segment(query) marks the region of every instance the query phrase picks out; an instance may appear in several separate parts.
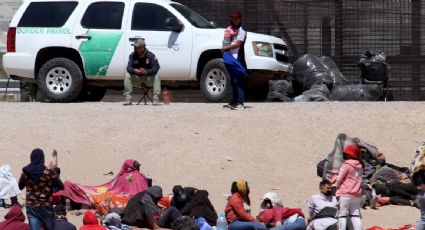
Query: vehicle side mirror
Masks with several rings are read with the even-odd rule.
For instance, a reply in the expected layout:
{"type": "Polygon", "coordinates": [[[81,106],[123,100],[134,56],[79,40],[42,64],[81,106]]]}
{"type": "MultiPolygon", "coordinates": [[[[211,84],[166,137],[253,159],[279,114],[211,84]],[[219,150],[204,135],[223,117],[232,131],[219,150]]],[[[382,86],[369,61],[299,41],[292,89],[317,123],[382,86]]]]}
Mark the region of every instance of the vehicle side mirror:
{"type": "Polygon", "coordinates": [[[181,32],[183,29],[183,25],[178,19],[174,18],[167,18],[165,22],[165,24],[166,28],[171,30],[175,32],[181,32]]]}
{"type": "Polygon", "coordinates": [[[210,21],[209,23],[214,27],[216,28],[217,27],[217,23],[214,21],[210,21]]]}

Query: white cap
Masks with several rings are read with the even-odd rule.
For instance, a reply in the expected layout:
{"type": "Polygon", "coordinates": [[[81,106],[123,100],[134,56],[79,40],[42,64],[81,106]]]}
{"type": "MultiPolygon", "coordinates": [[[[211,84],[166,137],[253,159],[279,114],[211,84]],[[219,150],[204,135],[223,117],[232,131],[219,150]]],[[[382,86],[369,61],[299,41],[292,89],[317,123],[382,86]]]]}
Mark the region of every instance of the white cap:
{"type": "Polygon", "coordinates": [[[264,201],[261,204],[261,208],[264,209],[266,209],[267,208],[265,204],[264,200],[269,199],[271,202],[273,206],[283,207],[283,204],[281,200],[277,194],[278,193],[272,192],[268,192],[263,196],[262,200],[264,201]]]}

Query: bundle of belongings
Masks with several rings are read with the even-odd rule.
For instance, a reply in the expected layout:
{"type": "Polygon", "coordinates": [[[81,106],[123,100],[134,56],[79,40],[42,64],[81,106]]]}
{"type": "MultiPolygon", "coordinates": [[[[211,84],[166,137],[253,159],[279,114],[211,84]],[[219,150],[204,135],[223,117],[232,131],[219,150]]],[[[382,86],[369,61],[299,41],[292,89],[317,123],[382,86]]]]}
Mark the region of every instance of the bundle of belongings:
{"type": "Polygon", "coordinates": [[[317,175],[322,178],[333,183],[336,179],[343,161],[343,150],[349,145],[357,145],[361,150],[361,159],[364,166],[364,172],[362,177],[363,197],[363,202],[362,207],[370,206],[372,208],[376,208],[380,206],[391,204],[418,207],[415,197],[419,193],[417,188],[410,179],[410,170],[406,167],[402,167],[387,163],[384,154],[375,147],[365,142],[358,138],[350,137],[343,133],[337,135],[336,141],[333,149],[324,160],[320,161],[317,166],[317,175]]]}
{"type": "MultiPolygon", "coordinates": [[[[293,65],[295,81],[281,80],[273,80],[269,81],[269,92],[267,96],[267,101],[279,101],[286,102],[293,101],[297,102],[302,101],[378,101],[383,95],[382,85],[376,84],[351,84],[343,75],[335,63],[331,58],[325,56],[321,57],[311,54],[306,54],[298,59],[293,65]]],[[[367,61],[380,61],[382,57],[385,57],[382,52],[367,61]]]]}
{"type": "Polygon", "coordinates": [[[136,194],[145,190],[148,188],[148,179],[143,173],[139,172],[141,164],[134,160],[126,160],[122,166],[120,171],[117,176],[110,181],[102,185],[92,186],[82,185],[68,181],[64,182],[65,189],[56,193],[55,195],[59,195],[67,198],[73,201],[74,203],[86,205],[90,207],[97,208],[97,212],[102,215],[105,215],[113,209],[124,209],[129,199],[136,194]]]}

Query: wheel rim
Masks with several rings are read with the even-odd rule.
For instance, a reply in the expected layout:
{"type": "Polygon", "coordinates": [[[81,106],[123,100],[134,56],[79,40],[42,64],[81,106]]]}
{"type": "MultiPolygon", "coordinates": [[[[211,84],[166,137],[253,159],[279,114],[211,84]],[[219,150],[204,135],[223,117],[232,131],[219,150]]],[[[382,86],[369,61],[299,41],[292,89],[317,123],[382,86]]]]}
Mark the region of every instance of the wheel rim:
{"type": "Polygon", "coordinates": [[[218,95],[223,94],[226,87],[227,82],[226,81],[226,77],[225,72],[218,68],[214,68],[209,71],[206,78],[206,88],[210,94],[217,96],[218,95]]]}
{"type": "Polygon", "coordinates": [[[55,94],[62,94],[69,90],[72,84],[72,78],[70,73],[67,69],[60,67],[55,67],[48,72],[46,79],[46,85],[50,92],[51,92],[55,94]]]}

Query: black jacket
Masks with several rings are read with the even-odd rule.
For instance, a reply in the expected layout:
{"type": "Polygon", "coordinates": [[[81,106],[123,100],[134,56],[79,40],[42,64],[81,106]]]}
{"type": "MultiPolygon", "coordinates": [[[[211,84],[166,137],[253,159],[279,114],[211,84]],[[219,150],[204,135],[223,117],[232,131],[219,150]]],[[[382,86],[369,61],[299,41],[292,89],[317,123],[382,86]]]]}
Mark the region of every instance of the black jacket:
{"type": "Polygon", "coordinates": [[[143,68],[147,70],[147,74],[148,76],[157,74],[160,68],[159,62],[154,54],[148,50],[146,50],[145,54],[141,56],[138,56],[136,52],[132,52],[129,57],[129,61],[127,67],[127,72],[131,74],[135,74],[134,69],[141,68],[143,68]]]}

